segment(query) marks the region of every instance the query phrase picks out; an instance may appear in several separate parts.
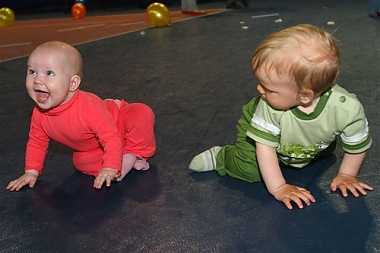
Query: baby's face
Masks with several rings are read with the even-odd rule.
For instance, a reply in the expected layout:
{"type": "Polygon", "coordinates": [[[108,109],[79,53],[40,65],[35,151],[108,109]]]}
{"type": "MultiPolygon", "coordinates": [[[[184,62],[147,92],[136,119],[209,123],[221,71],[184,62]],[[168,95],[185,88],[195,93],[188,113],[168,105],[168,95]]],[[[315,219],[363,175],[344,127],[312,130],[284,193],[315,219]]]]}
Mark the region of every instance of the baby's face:
{"type": "Polygon", "coordinates": [[[273,70],[268,73],[262,69],[259,69],[256,73],[256,75],[259,80],[259,84],[257,85],[257,89],[262,96],[269,104],[272,108],[279,110],[284,110],[300,105],[299,89],[295,83],[292,79],[288,77],[278,76],[273,70]]]}
{"type": "Polygon", "coordinates": [[[67,56],[64,52],[49,48],[41,48],[33,52],[30,56],[28,60],[26,79],[26,87],[29,95],[37,104],[41,108],[47,110],[55,107],[68,101],[73,96],[70,92],[70,87],[71,79],[73,76],[67,56]]]}

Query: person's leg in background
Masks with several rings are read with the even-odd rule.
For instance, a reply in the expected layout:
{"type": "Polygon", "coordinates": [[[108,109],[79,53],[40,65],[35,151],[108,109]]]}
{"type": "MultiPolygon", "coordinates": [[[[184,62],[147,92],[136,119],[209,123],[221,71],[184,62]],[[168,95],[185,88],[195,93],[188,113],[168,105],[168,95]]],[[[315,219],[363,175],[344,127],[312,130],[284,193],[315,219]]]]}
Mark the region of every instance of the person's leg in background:
{"type": "Polygon", "coordinates": [[[193,16],[206,14],[206,12],[204,11],[199,10],[198,6],[197,5],[196,0],[181,0],[181,5],[182,13],[184,14],[193,15],[193,16]]]}

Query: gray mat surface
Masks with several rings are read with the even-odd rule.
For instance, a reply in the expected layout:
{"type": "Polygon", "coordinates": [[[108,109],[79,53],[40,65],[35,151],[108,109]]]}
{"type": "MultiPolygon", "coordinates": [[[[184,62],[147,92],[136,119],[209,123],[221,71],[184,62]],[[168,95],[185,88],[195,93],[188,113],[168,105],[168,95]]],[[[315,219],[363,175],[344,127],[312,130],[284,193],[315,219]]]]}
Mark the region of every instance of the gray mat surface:
{"type": "Polygon", "coordinates": [[[92,178],[76,172],[71,163],[71,151],[53,142],[43,172],[34,190],[26,188],[17,193],[5,191],[6,183],[22,174],[30,115],[33,105],[24,88],[26,58],[0,63],[1,90],[0,95],[0,184],[3,188],[0,197],[0,252],[272,252],[378,252],[380,248],[378,216],[380,212],[378,159],[380,122],[378,108],[380,97],[380,22],[367,17],[367,5],[365,1],[349,0],[310,1],[298,0],[281,1],[269,0],[265,1],[252,1],[249,9],[228,12],[173,24],[171,27],[146,29],[144,37],[138,32],[77,46],[84,58],[85,77],[82,89],[93,92],[104,98],[122,98],[131,102],[143,102],[149,104],[156,113],[156,131],[158,148],[151,171],[143,172],[134,171],[123,181],[114,185],[109,189],[96,190],[92,188],[92,178]],[[328,189],[330,182],[336,173],[342,152],[338,147],[336,155],[321,160],[299,172],[283,169],[288,181],[307,187],[317,197],[317,202],[302,210],[297,209],[290,211],[270,196],[261,183],[250,184],[226,177],[219,177],[214,172],[200,174],[190,173],[187,168],[192,156],[212,146],[233,143],[235,136],[235,124],[240,115],[241,106],[256,94],[256,80],[250,68],[251,57],[256,46],[268,34],[298,23],[308,23],[325,27],[341,42],[342,68],[338,83],[358,95],[366,110],[374,142],[359,177],[376,189],[366,197],[356,198],[352,197],[344,198],[328,189]],[[280,15],[263,18],[251,17],[274,13],[280,15]],[[326,25],[331,20],[335,25],[326,25]]]}

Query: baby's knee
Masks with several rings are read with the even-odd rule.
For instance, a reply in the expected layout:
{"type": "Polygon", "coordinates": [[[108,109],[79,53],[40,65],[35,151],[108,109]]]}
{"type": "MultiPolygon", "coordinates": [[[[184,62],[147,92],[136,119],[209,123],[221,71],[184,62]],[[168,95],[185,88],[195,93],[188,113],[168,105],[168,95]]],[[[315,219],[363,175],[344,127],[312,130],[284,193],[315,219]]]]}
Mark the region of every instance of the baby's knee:
{"type": "Polygon", "coordinates": [[[243,180],[244,180],[251,183],[256,182],[262,181],[261,175],[260,175],[259,171],[255,169],[254,171],[253,169],[251,170],[245,171],[243,178],[243,180]]]}
{"type": "Polygon", "coordinates": [[[128,114],[130,114],[130,118],[131,117],[136,120],[146,122],[153,122],[155,118],[154,112],[153,111],[148,105],[141,103],[131,103],[133,104],[129,104],[129,110],[128,114]]]}

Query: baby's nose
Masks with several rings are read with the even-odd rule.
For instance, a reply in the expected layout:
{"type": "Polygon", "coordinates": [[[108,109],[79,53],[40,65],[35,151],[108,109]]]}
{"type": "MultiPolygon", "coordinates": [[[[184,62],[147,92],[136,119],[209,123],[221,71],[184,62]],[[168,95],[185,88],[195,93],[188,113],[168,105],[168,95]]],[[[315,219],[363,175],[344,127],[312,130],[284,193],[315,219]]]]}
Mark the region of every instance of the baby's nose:
{"type": "Polygon", "coordinates": [[[43,79],[41,75],[36,75],[34,79],[34,84],[40,84],[44,82],[42,81],[43,79]]]}

